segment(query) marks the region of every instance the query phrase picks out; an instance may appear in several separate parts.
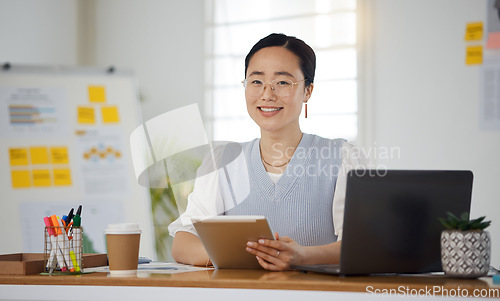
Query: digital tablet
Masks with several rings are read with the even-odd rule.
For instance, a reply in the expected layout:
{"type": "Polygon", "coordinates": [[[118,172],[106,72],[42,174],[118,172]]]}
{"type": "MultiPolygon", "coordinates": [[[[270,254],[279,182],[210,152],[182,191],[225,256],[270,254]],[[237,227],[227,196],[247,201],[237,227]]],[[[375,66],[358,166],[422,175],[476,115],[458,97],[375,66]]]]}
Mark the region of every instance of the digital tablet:
{"type": "Polygon", "coordinates": [[[265,216],[239,216],[218,216],[207,218],[192,218],[193,224],[215,268],[238,269],[262,269],[255,256],[246,251],[246,245],[248,241],[257,241],[262,238],[267,239],[275,239],[265,216]]]}

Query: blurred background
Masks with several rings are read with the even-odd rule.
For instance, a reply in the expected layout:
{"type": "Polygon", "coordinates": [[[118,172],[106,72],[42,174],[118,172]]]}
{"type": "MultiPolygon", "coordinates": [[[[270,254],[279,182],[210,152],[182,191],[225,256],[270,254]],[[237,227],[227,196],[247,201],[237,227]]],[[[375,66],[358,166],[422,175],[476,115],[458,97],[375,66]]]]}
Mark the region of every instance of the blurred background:
{"type": "MultiPolygon", "coordinates": [[[[471,169],[475,175],[471,217],[485,215],[494,222],[489,229],[493,236],[492,262],[497,268],[500,264],[500,241],[493,239],[500,236],[500,189],[498,172],[500,168],[500,129],[485,129],[481,127],[481,72],[488,62],[468,66],[465,62],[466,43],[464,36],[467,22],[486,22],[489,0],[257,0],[253,1],[233,0],[0,0],[0,64],[87,66],[133,70],[138,80],[142,119],[146,121],[162,113],[193,103],[198,103],[209,139],[215,140],[246,141],[259,136],[258,128],[247,115],[242,85],[245,54],[261,38],[275,31],[296,36],[313,47],[317,55],[317,69],[314,93],[308,104],[308,119],[300,119],[303,131],[327,137],[343,137],[360,145],[372,158],[376,166],[389,168],[420,169],[471,169]]],[[[151,190],[152,203],[157,203],[164,217],[155,221],[158,258],[169,259],[168,236],[165,231],[169,221],[173,218],[167,201],[172,192],[165,190],[151,190]]],[[[489,58],[500,59],[498,51],[491,50],[489,58]]],[[[485,45],[484,38],[476,44],[485,45]]]]}

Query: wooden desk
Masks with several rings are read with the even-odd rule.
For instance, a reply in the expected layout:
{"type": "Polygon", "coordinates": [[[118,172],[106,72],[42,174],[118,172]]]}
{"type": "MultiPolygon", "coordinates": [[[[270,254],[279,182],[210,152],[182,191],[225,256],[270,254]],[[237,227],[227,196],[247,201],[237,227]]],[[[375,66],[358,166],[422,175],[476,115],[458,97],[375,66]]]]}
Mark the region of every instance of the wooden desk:
{"type": "Polygon", "coordinates": [[[426,277],[422,276],[378,276],[342,277],[312,273],[286,272],[269,272],[261,270],[216,270],[212,271],[201,271],[173,274],[141,274],[141,277],[120,278],[114,277],[109,277],[107,273],[96,273],[73,276],[42,276],[38,275],[18,276],[0,275],[0,300],[2,296],[2,288],[23,290],[23,286],[19,285],[44,286],[73,286],[114,287],[115,292],[124,294],[119,287],[196,288],[239,289],[243,291],[262,290],[333,292],[348,292],[360,294],[346,294],[352,297],[357,296],[372,296],[374,292],[413,297],[417,295],[430,297],[442,295],[447,296],[466,296],[471,297],[480,294],[491,297],[500,298],[500,285],[493,284],[491,278],[470,279],[456,279],[439,276],[426,277]]]}

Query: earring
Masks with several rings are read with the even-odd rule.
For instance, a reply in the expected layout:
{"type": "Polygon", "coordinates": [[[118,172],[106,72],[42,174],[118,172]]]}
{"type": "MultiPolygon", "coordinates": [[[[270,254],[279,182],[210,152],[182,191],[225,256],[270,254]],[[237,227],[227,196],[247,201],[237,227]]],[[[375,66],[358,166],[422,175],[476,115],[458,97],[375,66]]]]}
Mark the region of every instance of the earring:
{"type": "Polygon", "coordinates": [[[305,117],[306,119],[308,114],[307,113],[307,101],[305,104],[305,117]]]}

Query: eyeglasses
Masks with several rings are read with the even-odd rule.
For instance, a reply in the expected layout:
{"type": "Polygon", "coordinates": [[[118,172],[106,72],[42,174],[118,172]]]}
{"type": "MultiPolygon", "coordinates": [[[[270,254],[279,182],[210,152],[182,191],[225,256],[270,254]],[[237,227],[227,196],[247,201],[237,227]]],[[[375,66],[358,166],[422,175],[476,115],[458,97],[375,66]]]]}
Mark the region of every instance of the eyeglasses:
{"type": "Polygon", "coordinates": [[[248,80],[246,79],[241,82],[249,96],[260,96],[264,91],[264,87],[269,84],[272,90],[277,96],[281,97],[285,97],[290,95],[292,91],[294,86],[301,82],[305,81],[306,79],[296,82],[291,81],[293,80],[287,79],[276,79],[269,83],[265,83],[263,81],[256,79],[248,80]]]}

